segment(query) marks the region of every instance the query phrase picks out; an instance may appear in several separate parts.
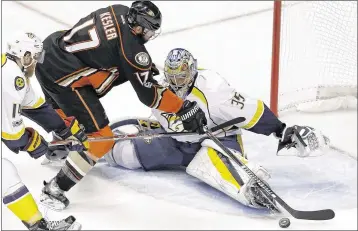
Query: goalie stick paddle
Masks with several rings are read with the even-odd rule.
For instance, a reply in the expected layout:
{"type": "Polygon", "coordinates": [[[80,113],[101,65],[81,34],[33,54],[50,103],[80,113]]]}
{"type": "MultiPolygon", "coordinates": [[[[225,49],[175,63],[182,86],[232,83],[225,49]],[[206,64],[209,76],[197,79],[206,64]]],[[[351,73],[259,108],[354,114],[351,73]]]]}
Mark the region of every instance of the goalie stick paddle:
{"type": "MultiPolygon", "coordinates": [[[[185,136],[198,135],[198,133],[194,132],[169,132],[171,133],[166,133],[148,134],[142,135],[132,134],[118,135],[106,137],[89,137],[87,141],[96,142],[110,140],[127,140],[140,138],[144,139],[148,139],[163,137],[185,136]]],[[[246,119],[243,117],[238,117],[231,120],[225,122],[214,127],[210,129],[211,132],[215,132],[217,131],[236,124],[244,122],[246,119]]],[[[49,143],[49,146],[64,145],[68,144],[72,142],[79,142],[76,140],[60,140],[58,141],[53,141],[49,143]]]]}
{"type": "Polygon", "coordinates": [[[256,182],[261,188],[263,192],[267,196],[271,197],[295,218],[297,219],[312,220],[325,220],[334,219],[335,215],[334,211],[330,209],[311,211],[302,211],[296,210],[292,208],[282,199],[265,183],[259,178],[243,163],[227,148],[213,135],[209,129],[204,127],[206,131],[207,136],[217,144],[226,154],[246,172],[248,176],[255,180],[256,182]]]}

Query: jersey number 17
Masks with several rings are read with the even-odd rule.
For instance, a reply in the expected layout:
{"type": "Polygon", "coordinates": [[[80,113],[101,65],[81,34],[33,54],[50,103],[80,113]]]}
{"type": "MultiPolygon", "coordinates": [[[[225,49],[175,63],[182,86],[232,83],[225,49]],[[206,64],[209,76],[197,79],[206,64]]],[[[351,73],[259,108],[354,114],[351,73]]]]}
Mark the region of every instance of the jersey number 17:
{"type": "Polygon", "coordinates": [[[94,20],[93,18],[73,28],[72,29],[70,33],[68,35],[64,36],[63,40],[67,42],[70,42],[71,38],[79,31],[83,29],[93,25],[93,27],[87,31],[90,38],[89,40],[84,41],[80,42],[76,42],[72,45],[69,45],[65,46],[65,50],[72,53],[81,51],[86,50],[93,49],[99,46],[100,44],[100,39],[95,25],[94,24],[94,20]]]}

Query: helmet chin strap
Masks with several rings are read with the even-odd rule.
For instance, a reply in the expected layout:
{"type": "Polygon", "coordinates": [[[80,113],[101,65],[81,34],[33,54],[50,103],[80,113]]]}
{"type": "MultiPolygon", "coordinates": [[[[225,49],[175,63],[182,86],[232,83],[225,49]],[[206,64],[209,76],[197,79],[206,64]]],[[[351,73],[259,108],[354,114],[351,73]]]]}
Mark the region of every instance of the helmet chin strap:
{"type": "Polygon", "coordinates": [[[25,68],[27,68],[34,64],[36,61],[35,59],[32,59],[31,63],[29,65],[25,65],[23,62],[23,58],[24,57],[20,58],[21,65],[25,68]]]}

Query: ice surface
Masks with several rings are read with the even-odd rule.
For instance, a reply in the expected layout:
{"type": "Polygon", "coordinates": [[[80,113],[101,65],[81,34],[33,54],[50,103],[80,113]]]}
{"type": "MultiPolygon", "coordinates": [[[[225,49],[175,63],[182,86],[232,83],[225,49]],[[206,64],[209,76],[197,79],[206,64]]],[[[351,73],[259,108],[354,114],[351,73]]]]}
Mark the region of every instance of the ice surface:
{"type": "MultiPolygon", "coordinates": [[[[61,213],[45,211],[48,217],[53,219],[73,214],[83,225],[83,229],[254,229],[279,229],[278,220],[269,216],[266,212],[247,208],[186,174],[182,169],[150,172],[134,171],[110,167],[102,161],[67,195],[71,201],[70,207],[61,213]]],[[[291,229],[357,229],[357,161],[350,156],[332,151],[323,156],[312,158],[284,157],[275,155],[277,141],[272,137],[265,137],[246,132],[243,137],[250,160],[259,162],[267,168],[272,176],[270,183],[275,191],[296,209],[315,209],[334,208],[337,215],[332,221],[302,221],[291,219],[291,229]]],[[[252,96],[262,98],[268,103],[270,75],[272,12],[267,12],[173,35],[159,37],[148,44],[148,48],[155,62],[161,64],[169,50],[175,47],[184,47],[192,51],[199,61],[199,66],[216,70],[238,89],[252,96]]],[[[290,124],[308,124],[320,129],[331,138],[333,144],[343,148],[356,158],[357,138],[356,111],[327,113],[319,115],[305,114],[297,114],[285,115],[282,119],[290,124]]],[[[14,28],[23,29],[28,28],[43,38],[54,31],[68,27],[47,19],[12,2],[2,2],[2,31],[4,41],[14,28]],[[27,24],[22,20],[14,20],[18,15],[27,16],[27,24]]],[[[14,154],[2,144],[2,155],[14,162],[23,180],[35,197],[39,197],[43,180],[50,180],[60,168],[40,165],[41,160],[31,160],[26,153],[14,154]]],[[[150,115],[149,109],[141,105],[130,85],[125,84],[112,90],[102,101],[110,120],[123,116],[150,115]],[[117,100],[123,97],[130,100],[117,100]]],[[[31,2],[35,8],[48,10],[65,22],[74,23],[73,14],[66,14],[71,7],[84,3],[54,2],[31,2]]],[[[25,228],[2,204],[2,228],[15,230],[25,228]]],[[[99,2],[88,2],[85,7],[74,7],[77,17],[82,17],[99,6],[99,2]]],[[[252,7],[256,9],[268,7],[266,3],[257,2],[255,7],[251,3],[231,2],[230,8],[252,7]]],[[[36,128],[45,135],[44,130],[25,118],[25,124],[36,128]]],[[[170,20],[179,20],[172,16],[165,22],[168,31],[175,28],[170,26],[170,20]]],[[[174,16],[178,9],[167,7],[166,14],[174,16]]],[[[208,22],[212,20],[209,9],[205,14],[208,22]]],[[[186,20],[184,25],[195,24],[194,20],[186,20]]],[[[38,84],[34,78],[32,82],[40,92],[38,84]]],[[[217,9],[225,9],[223,4],[217,9]]],[[[206,21],[200,18],[200,24],[206,21]]],[[[44,137],[50,139],[49,134],[44,137]]]]}

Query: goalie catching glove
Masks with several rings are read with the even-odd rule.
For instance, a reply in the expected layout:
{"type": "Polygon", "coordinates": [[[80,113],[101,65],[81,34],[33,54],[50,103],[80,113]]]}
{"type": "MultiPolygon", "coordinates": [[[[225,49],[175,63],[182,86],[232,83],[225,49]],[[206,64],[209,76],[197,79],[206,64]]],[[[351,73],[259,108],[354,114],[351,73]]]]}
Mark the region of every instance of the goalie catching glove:
{"type": "Polygon", "coordinates": [[[322,151],[329,146],[329,139],[323,135],[320,131],[308,126],[301,126],[295,125],[291,127],[287,127],[284,123],[282,132],[276,133],[273,134],[279,139],[279,142],[277,152],[278,152],[284,148],[289,149],[293,147],[297,149],[297,156],[304,157],[311,156],[314,152],[318,151],[322,151]]]}

